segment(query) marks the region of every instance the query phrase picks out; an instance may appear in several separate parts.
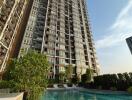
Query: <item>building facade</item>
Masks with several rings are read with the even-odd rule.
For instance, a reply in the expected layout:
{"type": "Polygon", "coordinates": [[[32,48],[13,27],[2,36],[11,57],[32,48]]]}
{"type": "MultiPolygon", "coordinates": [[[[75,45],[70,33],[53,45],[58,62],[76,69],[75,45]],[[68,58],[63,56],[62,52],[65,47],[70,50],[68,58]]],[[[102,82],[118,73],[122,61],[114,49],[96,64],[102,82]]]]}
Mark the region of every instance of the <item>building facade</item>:
{"type": "MultiPolygon", "coordinates": [[[[74,70],[73,69],[73,74],[77,74],[80,75],[85,73],[87,68],[90,68],[94,70],[94,74],[97,75],[99,74],[99,66],[97,61],[95,49],[93,41],[93,37],[90,30],[86,8],[86,1],[84,0],[33,0],[32,3],[31,8],[29,12],[29,15],[25,29],[23,33],[23,38],[20,46],[19,57],[23,55],[23,52],[28,52],[29,48],[45,54],[48,56],[48,59],[52,66],[51,69],[49,77],[53,78],[58,74],[63,71],[65,71],[65,67],[68,65],[72,65],[74,70]]],[[[3,42],[2,41],[1,46],[3,52],[8,52],[9,44],[3,44],[3,42]]],[[[23,2],[26,0],[13,0],[15,4],[15,2],[23,2]]],[[[1,35],[1,39],[4,40],[3,35],[1,35]]],[[[2,26],[3,32],[0,34],[4,33],[4,30],[2,26]]],[[[15,13],[15,10],[11,12],[15,13]]],[[[18,11],[22,12],[21,10],[18,11]]],[[[15,34],[14,30],[13,33],[15,34]]],[[[9,55],[4,56],[5,57],[9,55]]],[[[5,30],[7,29],[6,27],[5,30]]]]}
{"type": "Polygon", "coordinates": [[[130,37],[126,39],[126,41],[132,55],[132,37],[130,37]]]}

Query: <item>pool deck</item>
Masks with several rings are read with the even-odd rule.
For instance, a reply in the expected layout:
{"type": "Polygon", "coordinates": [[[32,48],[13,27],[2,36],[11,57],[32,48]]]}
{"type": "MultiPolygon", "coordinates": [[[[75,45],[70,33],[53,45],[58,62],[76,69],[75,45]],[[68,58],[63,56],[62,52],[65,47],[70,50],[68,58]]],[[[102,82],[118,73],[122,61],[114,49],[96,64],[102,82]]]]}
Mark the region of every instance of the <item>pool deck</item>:
{"type": "Polygon", "coordinates": [[[23,100],[23,93],[0,93],[0,100],[23,100]]]}

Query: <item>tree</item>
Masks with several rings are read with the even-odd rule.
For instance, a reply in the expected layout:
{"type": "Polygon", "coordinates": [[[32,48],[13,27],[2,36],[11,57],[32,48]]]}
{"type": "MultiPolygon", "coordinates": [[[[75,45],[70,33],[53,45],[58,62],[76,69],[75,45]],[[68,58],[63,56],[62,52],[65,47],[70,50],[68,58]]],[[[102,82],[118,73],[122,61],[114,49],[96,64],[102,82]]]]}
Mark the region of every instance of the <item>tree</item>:
{"type": "Polygon", "coordinates": [[[89,67],[86,71],[86,73],[82,75],[81,80],[83,84],[88,83],[90,83],[92,81],[93,73],[92,69],[89,69],[89,67]]]}
{"type": "Polygon", "coordinates": [[[44,90],[45,88],[46,90],[47,82],[48,82],[46,77],[47,77],[49,70],[49,65],[46,55],[38,53],[38,52],[33,51],[29,51],[27,54],[22,57],[21,57],[17,59],[11,60],[14,62],[11,64],[14,64],[14,68],[12,68],[9,72],[10,78],[10,80],[8,76],[8,80],[14,81],[15,83],[15,88],[14,86],[13,91],[18,92],[22,91],[26,91],[28,93],[27,100],[39,100],[40,96],[44,90]]]}
{"type": "Polygon", "coordinates": [[[91,82],[91,81],[93,77],[93,70],[89,68],[86,70],[87,80],[88,83],[91,82]]]}
{"type": "Polygon", "coordinates": [[[75,74],[72,78],[72,83],[77,84],[79,83],[79,77],[76,75],[75,74]]]}
{"type": "Polygon", "coordinates": [[[71,65],[67,65],[65,70],[65,74],[66,78],[69,82],[71,82],[73,71],[73,66],[71,65]]]}
{"type": "Polygon", "coordinates": [[[65,74],[64,72],[60,72],[59,75],[59,79],[60,83],[63,83],[64,82],[65,74]]]}
{"type": "Polygon", "coordinates": [[[130,84],[132,87],[132,72],[129,73],[130,79],[130,84]]]}

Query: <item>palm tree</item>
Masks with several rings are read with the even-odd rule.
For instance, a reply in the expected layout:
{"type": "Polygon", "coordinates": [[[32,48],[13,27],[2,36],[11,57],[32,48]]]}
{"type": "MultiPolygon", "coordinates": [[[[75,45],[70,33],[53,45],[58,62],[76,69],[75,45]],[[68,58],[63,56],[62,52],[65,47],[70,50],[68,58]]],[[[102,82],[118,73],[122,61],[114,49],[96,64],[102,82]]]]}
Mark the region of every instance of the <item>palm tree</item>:
{"type": "Polygon", "coordinates": [[[89,68],[87,69],[85,74],[83,74],[81,78],[82,82],[82,83],[86,84],[84,83],[90,83],[92,81],[93,77],[93,70],[89,68]]]}
{"type": "Polygon", "coordinates": [[[65,70],[65,74],[66,78],[68,81],[69,82],[71,83],[72,76],[73,72],[73,68],[72,65],[67,65],[65,70]]]}
{"type": "Polygon", "coordinates": [[[64,72],[60,72],[59,75],[59,79],[60,83],[64,83],[65,75],[65,73],[64,72]]]}
{"type": "Polygon", "coordinates": [[[89,68],[86,70],[87,79],[87,83],[91,82],[93,78],[93,70],[89,68]]]}

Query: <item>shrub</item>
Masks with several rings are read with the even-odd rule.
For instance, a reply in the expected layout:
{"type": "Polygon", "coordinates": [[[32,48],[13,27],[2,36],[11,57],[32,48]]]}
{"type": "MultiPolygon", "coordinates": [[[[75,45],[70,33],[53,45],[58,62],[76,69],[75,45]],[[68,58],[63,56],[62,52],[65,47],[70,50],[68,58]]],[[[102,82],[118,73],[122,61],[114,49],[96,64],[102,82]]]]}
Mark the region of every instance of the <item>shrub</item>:
{"type": "Polygon", "coordinates": [[[71,65],[67,65],[65,68],[65,75],[66,79],[70,84],[72,80],[71,81],[73,72],[73,66],[71,65]]]}
{"type": "Polygon", "coordinates": [[[93,77],[93,73],[92,69],[87,69],[85,75],[84,73],[81,77],[81,81],[83,84],[90,83],[91,82],[93,77]]]}
{"type": "Polygon", "coordinates": [[[85,88],[92,89],[95,89],[94,82],[89,82],[91,83],[83,84],[84,89],[85,88]]]}
{"type": "Polygon", "coordinates": [[[64,83],[65,75],[65,73],[64,72],[60,72],[59,75],[59,83],[64,83]]]}
{"type": "Polygon", "coordinates": [[[6,81],[1,80],[0,83],[0,89],[10,88],[9,87],[9,83],[6,81]]]}
{"type": "Polygon", "coordinates": [[[54,84],[55,83],[55,79],[49,79],[48,82],[48,84],[54,84]]]}
{"type": "Polygon", "coordinates": [[[115,91],[117,91],[117,88],[115,87],[111,87],[110,90],[115,91]]]}
{"type": "Polygon", "coordinates": [[[111,90],[115,89],[114,90],[126,91],[128,87],[132,86],[132,73],[125,73],[121,74],[123,73],[119,73],[117,74],[106,74],[98,76],[95,76],[94,79],[94,87],[98,88],[100,85],[102,88],[103,89],[113,89],[111,90]]]}
{"type": "Polygon", "coordinates": [[[132,86],[131,86],[126,90],[130,93],[132,93],[132,86]]]}
{"type": "Polygon", "coordinates": [[[81,77],[81,81],[84,85],[87,81],[87,75],[85,74],[84,73],[81,77]]]}
{"type": "Polygon", "coordinates": [[[72,82],[74,84],[78,84],[79,82],[79,78],[76,74],[74,77],[73,75],[72,82]]]}
{"type": "Polygon", "coordinates": [[[98,89],[101,90],[102,90],[102,86],[98,86],[98,89]]]}
{"type": "Polygon", "coordinates": [[[70,83],[67,84],[68,87],[72,87],[74,85],[70,83]]]}
{"type": "Polygon", "coordinates": [[[78,85],[79,87],[83,87],[83,86],[82,82],[79,82],[78,85]]]}
{"type": "Polygon", "coordinates": [[[10,81],[0,80],[0,89],[2,89],[13,88],[15,84],[13,81],[10,81]]]}
{"type": "Polygon", "coordinates": [[[53,88],[54,87],[53,84],[49,84],[48,87],[49,88],[53,88]]]}

